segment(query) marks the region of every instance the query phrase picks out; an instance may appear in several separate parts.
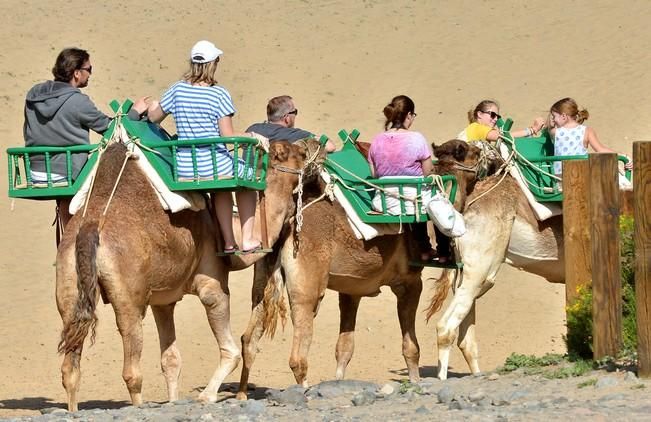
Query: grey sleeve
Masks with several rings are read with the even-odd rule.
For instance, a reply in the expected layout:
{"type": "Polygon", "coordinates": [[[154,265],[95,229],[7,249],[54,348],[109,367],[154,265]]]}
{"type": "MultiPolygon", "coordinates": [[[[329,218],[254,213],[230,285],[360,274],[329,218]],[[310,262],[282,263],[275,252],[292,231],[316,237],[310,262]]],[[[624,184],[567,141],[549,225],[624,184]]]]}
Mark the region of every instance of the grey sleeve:
{"type": "Polygon", "coordinates": [[[81,95],[76,95],[74,99],[70,99],[75,101],[79,115],[79,119],[82,126],[101,134],[107,129],[111,119],[99,110],[89,98],[89,97],[83,94],[81,95]]]}
{"type": "Polygon", "coordinates": [[[293,129],[294,133],[292,134],[298,139],[302,139],[311,137],[315,137],[315,134],[312,133],[302,129],[294,128],[293,129]]]}

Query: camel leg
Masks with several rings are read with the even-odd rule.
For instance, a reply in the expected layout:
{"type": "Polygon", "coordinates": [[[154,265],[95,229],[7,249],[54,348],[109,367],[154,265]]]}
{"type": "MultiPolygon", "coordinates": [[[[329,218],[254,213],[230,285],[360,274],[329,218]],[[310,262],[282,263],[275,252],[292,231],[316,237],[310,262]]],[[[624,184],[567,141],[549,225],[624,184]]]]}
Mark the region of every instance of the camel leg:
{"type": "Polygon", "coordinates": [[[233,337],[230,322],[230,299],[226,274],[220,274],[219,281],[210,277],[203,276],[197,282],[197,293],[206,310],[209,323],[220,349],[220,361],[207,386],[199,396],[199,400],[209,402],[216,402],[218,390],[223,381],[237,366],[242,357],[233,337]]]}
{"type": "Polygon", "coordinates": [[[143,340],[142,320],[144,316],[145,306],[140,307],[122,298],[125,296],[109,295],[109,299],[115,311],[118,330],[122,338],[124,359],[122,375],[132,400],[132,404],[135,406],[142,404],[142,374],[140,366],[140,360],[142,352],[143,340]]]}
{"type": "Polygon", "coordinates": [[[280,277],[280,270],[273,271],[273,268],[269,268],[269,263],[270,257],[274,262],[276,258],[268,256],[263,259],[256,262],[254,268],[254,280],[252,290],[252,313],[246,330],[241,337],[243,364],[238,392],[236,398],[239,400],[247,400],[248,381],[251,369],[255,360],[257,349],[257,344],[264,333],[264,324],[265,310],[263,301],[264,297],[264,290],[268,282],[272,282],[276,277],[280,277]]]}
{"type": "MultiPolygon", "coordinates": [[[[77,283],[77,277],[75,268],[74,249],[69,247],[66,251],[60,251],[61,258],[58,259],[56,285],[56,299],[57,305],[64,327],[68,325],[73,319],[73,315],[78,296],[77,283]]],[[[79,390],[81,374],[80,365],[83,347],[83,343],[82,346],[65,353],[61,368],[62,378],[62,383],[67,395],[68,409],[71,413],[78,411],[78,400],[77,395],[79,390]]]]}
{"type": "MultiPolygon", "coordinates": [[[[456,291],[452,300],[446,309],[443,315],[437,324],[438,366],[438,377],[443,380],[447,378],[447,373],[449,365],[449,358],[452,346],[456,341],[459,327],[474,308],[475,300],[482,294],[492,286],[492,283],[486,283],[486,275],[489,271],[481,272],[477,275],[470,272],[465,268],[463,281],[456,291]]],[[[464,338],[471,334],[470,338],[463,342],[466,347],[470,346],[469,340],[474,341],[474,329],[465,331],[464,338]]]]}
{"type": "Polygon", "coordinates": [[[479,360],[478,344],[476,340],[475,329],[476,303],[473,304],[468,314],[461,323],[459,333],[458,346],[462,352],[467,363],[473,375],[474,374],[479,374],[480,372],[478,360],[479,360]]]}
{"type": "Polygon", "coordinates": [[[168,398],[169,402],[178,400],[178,381],[182,364],[181,355],[176,344],[176,339],[174,319],[174,311],[176,303],[172,303],[167,305],[152,305],[151,307],[158,331],[161,354],[161,368],[166,382],[168,394],[168,398]]]}
{"type": "Polygon", "coordinates": [[[83,348],[80,347],[71,352],[66,353],[61,367],[62,375],[62,383],[66,391],[68,400],[68,409],[70,412],[74,412],[78,411],[78,406],[77,395],[79,388],[81,375],[80,366],[80,362],[83,348]]]}
{"type": "MultiPolygon", "coordinates": [[[[309,384],[307,380],[308,362],[307,358],[313,334],[313,321],[317,314],[320,303],[324,295],[327,282],[327,266],[321,266],[324,273],[320,275],[313,273],[307,275],[305,270],[291,274],[286,274],[287,289],[290,303],[292,324],[294,328],[292,348],[289,361],[289,365],[294,374],[297,383],[307,388],[309,384]]],[[[304,269],[310,268],[311,270],[318,271],[314,264],[304,266],[304,269]]]]}
{"type": "Polygon", "coordinates": [[[419,366],[420,350],[416,336],[415,329],[415,322],[418,305],[422,289],[422,280],[419,278],[412,282],[392,287],[392,290],[397,297],[397,309],[402,335],[402,350],[404,359],[407,366],[410,382],[414,383],[420,381],[419,366]]]}
{"type": "Polygon", "coordinates": [[[339,292],[340,326],[340,331],[336,347],[336,357],[337,365],[335,378],[338,380],[344,379],[346,369],[352,357],[354,350],[354,334],[355,330],[357,313],[361,299],[361,297],[347,295],[339,292]]]}

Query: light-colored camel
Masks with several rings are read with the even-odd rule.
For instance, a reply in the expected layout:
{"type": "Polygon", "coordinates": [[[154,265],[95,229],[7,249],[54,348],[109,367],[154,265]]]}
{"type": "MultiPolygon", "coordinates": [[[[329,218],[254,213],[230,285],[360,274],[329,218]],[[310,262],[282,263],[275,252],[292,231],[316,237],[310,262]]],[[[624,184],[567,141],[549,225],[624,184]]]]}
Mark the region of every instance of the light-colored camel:
{"type": "MultiPolygon", "coordinates": [[[[247,266],[264,255],[260,254],[234,258],[232,264],[216,257],[214,226],[207,211],[195,212],[187,211],[171,214],[162,209],[155,193],[144,175],[132,160],[128,160],[105,216],[102,215],[125,158],[126,147],[116,143],[109,146],[101,158],[85,217],[81,211],[70,220],[58,249],[57,262],[56,301],[64,325],[58,350],[63,353],[62,382],[67,393],[69,411],[77,411],[81,356],[85,338],[91,330],[93,339],[97,319],[95,311],[100,295],[113,306],[119,331],[123,339],[124,363],[122,375],[134,405],[142,404],[142,376],[139,362],[143,345],[142,322],[147,306],[151,306],[159,334],[162,370],[167,384],[169,400],[177,400],[181,357],[177,347],[173,315],[175,304],[185,294],[196,294],[205,307],[209,323],[220,348],[220,363],[199,398],[205,401],[216,401],[219,386],[225,377],[236,368],[241,356],[231,332],[228,281],[228,270],[247,266]]],[[[290,146],[284,141],[271,146],[267,196],[267,218],[269,226],[270,239],[273,243],[294,209],[293,191],[298,182],[298,174],[283,169],[304,169],[310,145],[317,149],[317,142],[290,146]]]]}
{"type": "MultiPolygon", "coordinates": [[[[361,297],[379,295],[381,286],[389,286],[397,298],[397,309],[402,335],[402,350],[411,382],[419,380],[418,366],[420,351],[415,332],[415,319],[422,286],[421,276],[422,268],[409,266],[409,258],[418,253],[408,233],[381,236],[369,241],[357,240],[350,227],[343,209],[337,202],[321,200],[306,208],[303,214],[302,231],[288,230],[275,249],[279,256],[270,255],[264,260],[256,263],[255,269],[252,316],[242,339],[243,363],[238,398],[245,399],[250,371],[257,352],[257,343],[264,332],[273,335],[277,314],[284,315],[286,311],[282,300],[284,283],[289,297],[291,317],[294,329],[293,342],[289,363],[297,383],[307,386],[308,354],[313,332],[313,322],[327,287],[339,292],[340,332],[336,347],[336,379],[342,379],[353,353],[356,316],[361,297]]],[[[314,184],[311,197],[320,197],[324,188],[323,184],[314,184]]]]}
{"type": "Polygon", "coordinates": [[[456,175],[460,185],[459,206],[463,213],[467,232],[455,241],[464,265],[462,273],[458,274],[451,270],[445,270],[435,286],[435,292],[427,314],[428,319],[441,308],[451,287],[455,294],[437,323],[438,373],[439,379],[446,379],[451,349],[456,340],[473,374],[479,373],[478,348],[475,333],[475,301],[493,286],[500,266],[505,262],[529,272],[542,276],[551,282],[564,282],[564,263],[562,217],[556,216],[542,222],[538,222],[524,194],[511,176],[494,175],[480,181],[475,180],[475,173],[466,171],[468,162],[467,155],[477,156],[479,149],[462,141],[448,141],[446,150],[435,147],[436,154],[442,165],[446,165],[456,175]],[[455,166],[456,161],[464,161],[467,166],[455,166]]]}

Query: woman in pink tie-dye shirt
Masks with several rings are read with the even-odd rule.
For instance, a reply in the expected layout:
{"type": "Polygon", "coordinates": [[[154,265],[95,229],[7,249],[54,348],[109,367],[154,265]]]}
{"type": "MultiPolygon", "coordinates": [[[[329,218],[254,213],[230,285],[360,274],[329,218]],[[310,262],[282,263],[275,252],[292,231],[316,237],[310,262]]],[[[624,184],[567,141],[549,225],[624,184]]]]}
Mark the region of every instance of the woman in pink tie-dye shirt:
{"type": "MultiPolygon", "coordinates": [[[[372,141],[368,157],[373,177],[394,176],[428,176],[433,169],[431,150],[424,136],[419,132],[409,130],[416,117],[414,102],[408,96],[400,95],[393,98],[383,111],[386,118],[385,125],[385,131],[375,136],[372,141]]],[[[433,251],[427,232],[426,223],[415,223],[412,227],[412,232],[421,252],[421,260],[428,261],[438,257],[440,263],[447,262],[450,255],[449,238],[437,233],[437,252],[433,251]]]]}

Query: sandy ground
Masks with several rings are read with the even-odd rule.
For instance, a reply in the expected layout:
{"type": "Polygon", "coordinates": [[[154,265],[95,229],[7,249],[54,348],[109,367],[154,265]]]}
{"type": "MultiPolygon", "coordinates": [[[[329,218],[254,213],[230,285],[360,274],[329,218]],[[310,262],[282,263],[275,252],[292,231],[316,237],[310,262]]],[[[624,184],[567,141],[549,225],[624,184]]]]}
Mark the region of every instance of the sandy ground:
{"type": "MultiPolygon", "coordinates": [[[[1,96],[0,141],[3,148],[22,145],[23,95],[34,83],[50,78],[50,69],[61,47],[76,45],[90,50],[94,71],[87,93],[105,111],[110,100],[149,94],[157,96],[183,72],[190,47],[199,39],[211,39],[225,52],[220,70],[220,80],[232,93],[237,107],[236,130],[264,119],[265,104],[269,97],[286,93],[294,96],[299,110],[298,125],[334,136],[340,128],[358,128],[367,139],[382,128],[381,110],[392,96],[405,93],[415,100],[419,117],[414,128],[436,143],[450,139],[464,127],[466,111],[484,97],[500,100],[503,115],[511,116],[519,127],[545,112],[558,98],[573,96],[591,112],[593,125],[605,143],[629,154],[632,142],[648,135],[651,123],[644,116],[650,100],[651,74],[644,69],[648,38],[648,2],[567,1],[553,0],[513,3],[505,0],[441,2],[417,1],[380,1],[194,2],[190,4],[161,0],[153,6],[117,0],[79,3],[1,0],[5,16],[0,32],[4,45],[0,57],[1,96]]],[[[0,237],[3,247],[0,260],[0,338],[4,348],[0,358],[0,416],[34,413],[43,406],[63,406],[66,397],[60,383],[60,358],[55,351],[61,324],[54,303],[54,257],[53,204],[45,202],[17,201],[14,208],[8,198],[0,199],[0,237]]],[[[482,367],[491,370],[512,352],[529,353],[562,352],[564,288],[506,266],[499,275],[496,287],[479,302],[477,315],[482,367]]],[[[405,365],[400,354],[400,338],[393,294],[388,292],[361,303],[355,353],[347,377],[379,381],[403,378],[405,365]]],[[[121,379],[122,351],[111,308],[101,306],[97,345],[86,349],[82,366],[81,407],[124,405],[129,396],[121,379]]],[[[180,395],[195,396],[217,365],[217,349],[198,299],[188,296],[177,308],[179,345],[184,356],[180,395]]],[[[329,291],[317,319],[309,369],[311,383],[333,377],[338,320],[336,296],[329,291]]],[[[294,382],[287,364],[291,338],[290,326],[273,341],[262,342],[251,381],[263,386],[282,387],[294,382]]],[[[146,319],[143,363],[145,400],[165,400],[165,391],[158,367],[158,344],[151,315],[146,319]]],[[[238,337],[248,320],[251,270],[231,275],[233,328],[238,337]]],[[[434,327],[418,319],[422,375],[433,376],[436,364],[434,327]]],[[[460,353],[455,351],[450,367],[453,373],[468,373],[460,353]]],[[[226,381],[234,384],[240,376],[234,372],[226,381]]]]}

